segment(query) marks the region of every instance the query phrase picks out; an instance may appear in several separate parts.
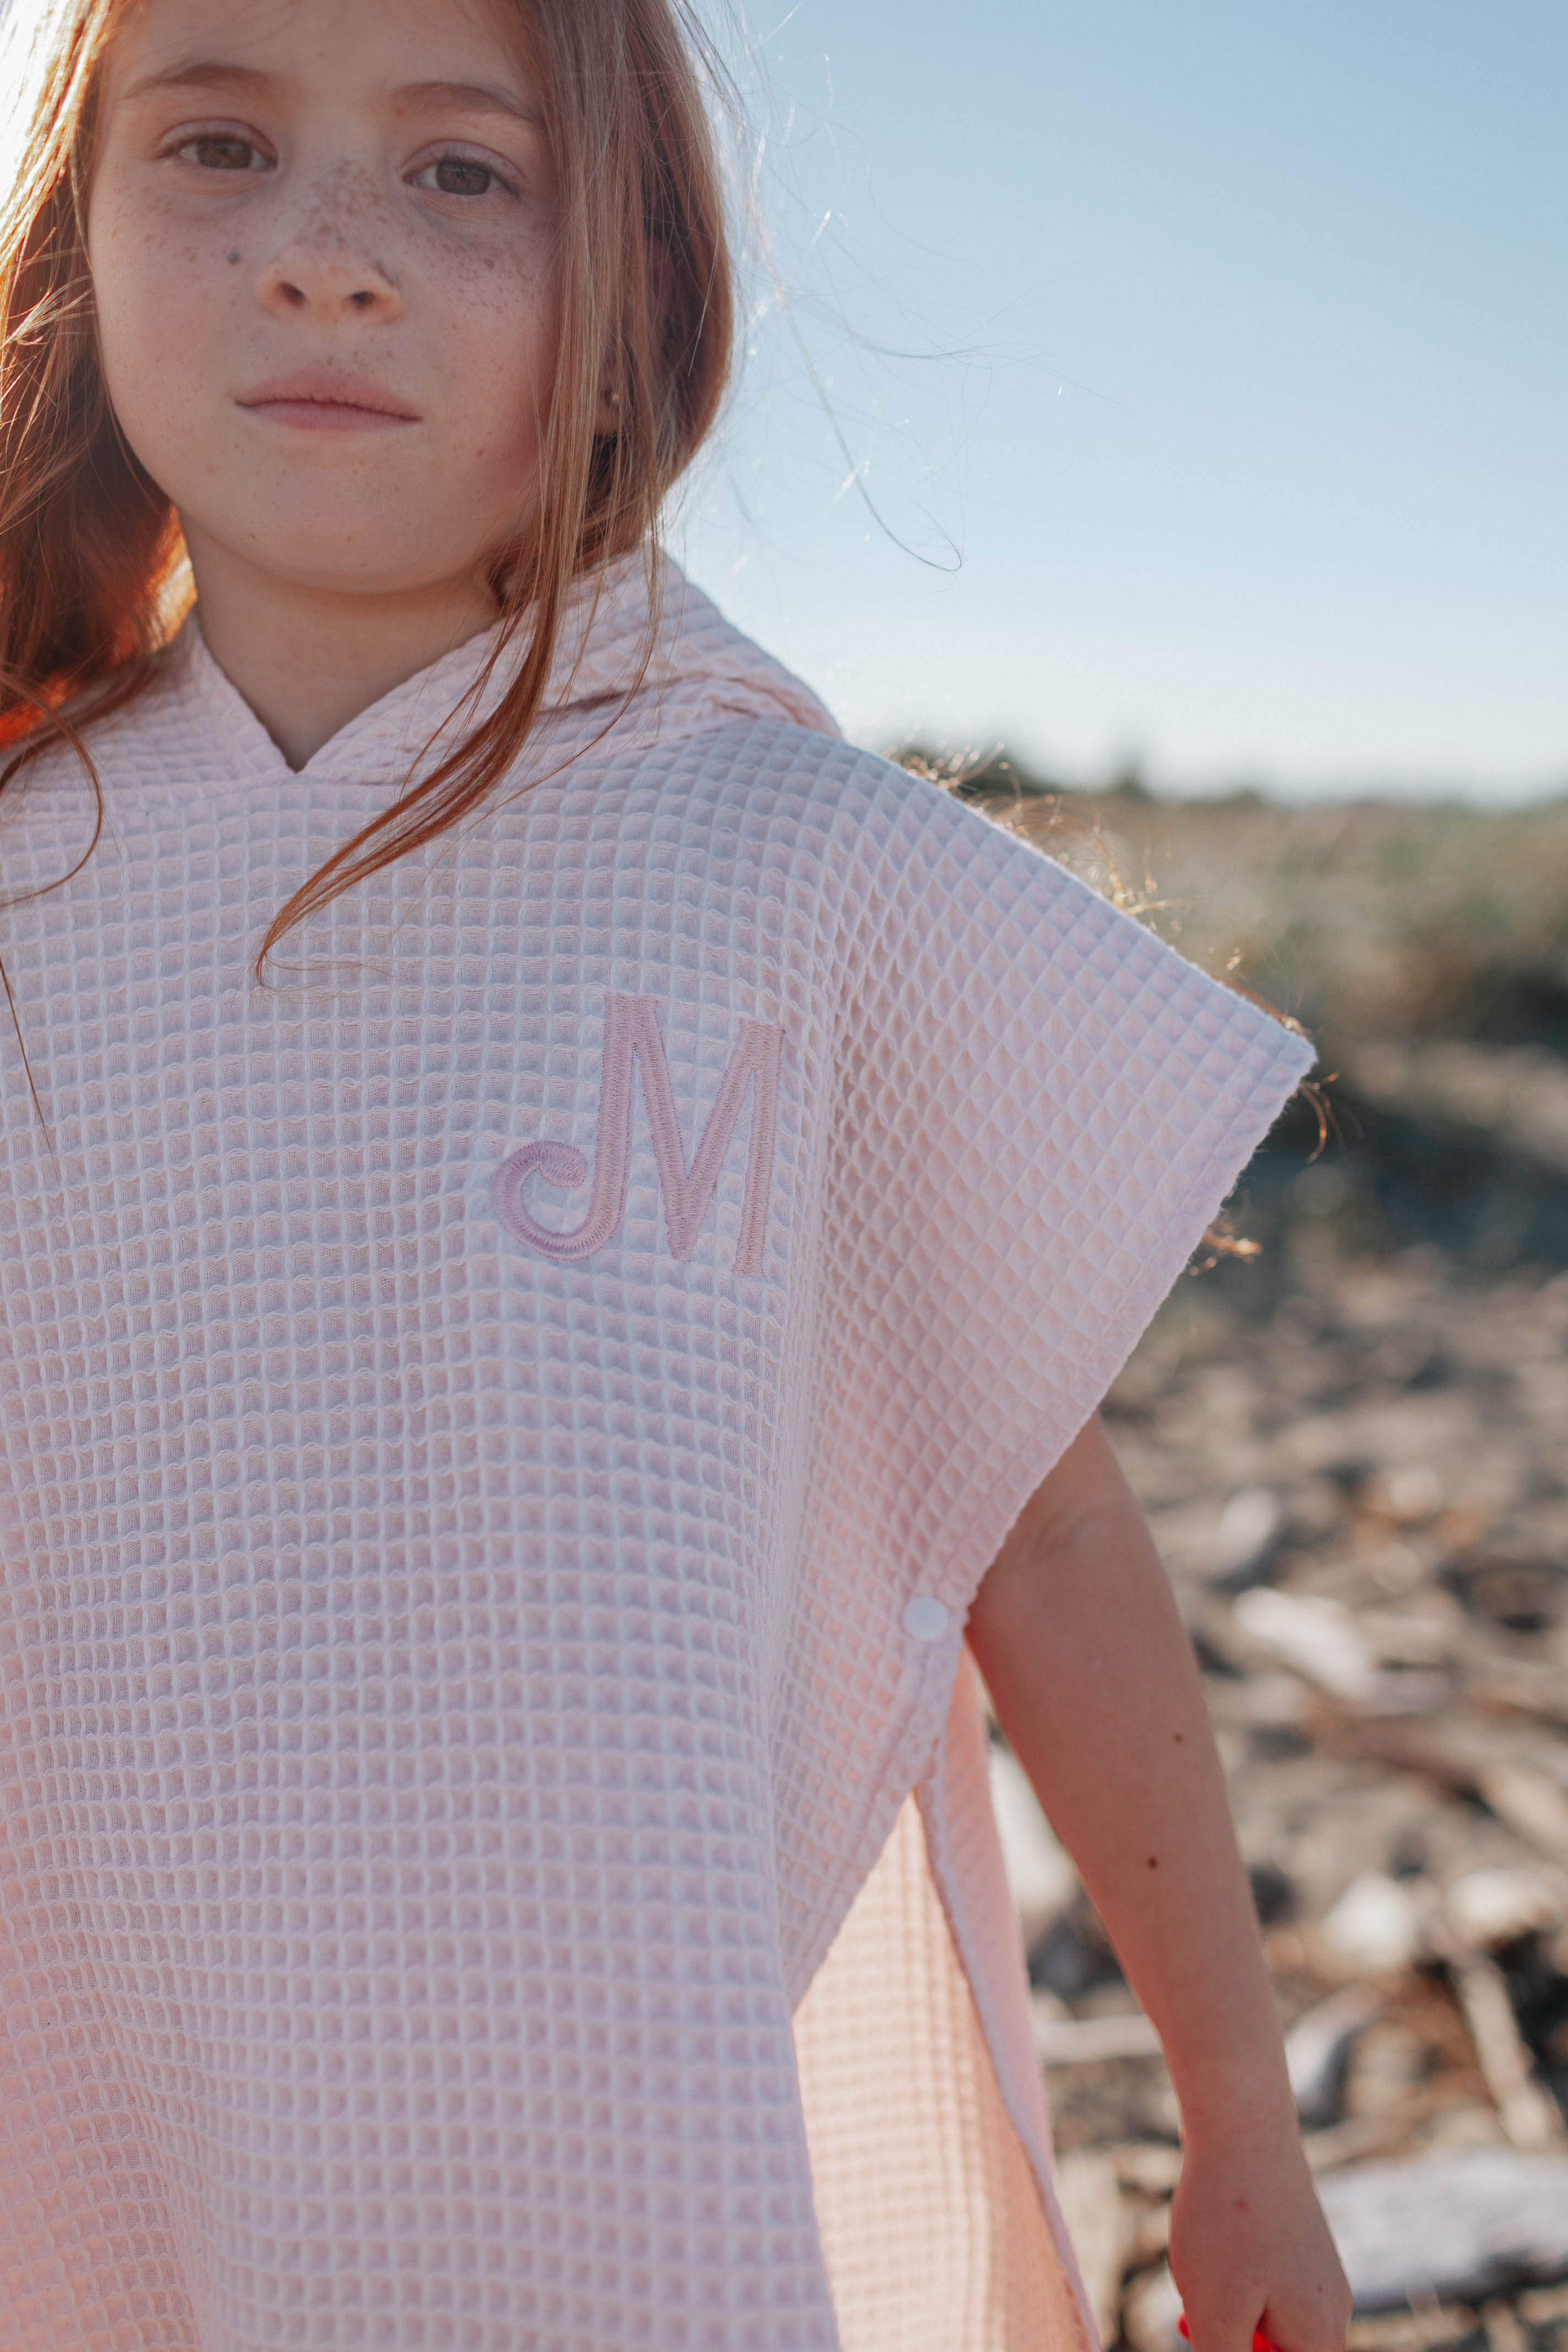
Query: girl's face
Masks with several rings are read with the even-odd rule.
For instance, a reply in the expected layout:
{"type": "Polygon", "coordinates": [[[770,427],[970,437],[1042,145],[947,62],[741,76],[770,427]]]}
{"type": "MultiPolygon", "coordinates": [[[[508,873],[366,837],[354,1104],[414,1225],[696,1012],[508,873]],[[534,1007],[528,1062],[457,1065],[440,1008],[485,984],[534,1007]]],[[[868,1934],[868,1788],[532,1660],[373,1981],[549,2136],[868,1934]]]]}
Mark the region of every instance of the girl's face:
{"type": "Polygon", "coordinates": [[[541,442],[556,366],[559,186],[514,10],[487,0],[136,0],[109,53],[89,215],[89,242],[107,389],[130,446],[177,509],[200,582],[205,556],[315,591],[405,593],[475,579],[496,550],[525,532],[537,507],[541,442]]]}

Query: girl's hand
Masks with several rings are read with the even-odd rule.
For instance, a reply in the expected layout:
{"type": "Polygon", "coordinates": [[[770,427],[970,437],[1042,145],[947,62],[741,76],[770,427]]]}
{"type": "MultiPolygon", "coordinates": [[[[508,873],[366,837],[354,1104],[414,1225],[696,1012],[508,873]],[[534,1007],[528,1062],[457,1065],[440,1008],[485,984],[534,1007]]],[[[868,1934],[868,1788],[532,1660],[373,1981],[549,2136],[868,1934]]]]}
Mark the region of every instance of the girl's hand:
{"type": "Polygon", "coordinates": [[[1183,2295],[1194,2352],[1250,2352],[1254,2332],[1260,2331],[1282,2352],[1342,2352],[1352,2301],[1291,2119],[1189,2143],[1172,2210],[1170,2259],[1173,2277],[1183,2295]]]}

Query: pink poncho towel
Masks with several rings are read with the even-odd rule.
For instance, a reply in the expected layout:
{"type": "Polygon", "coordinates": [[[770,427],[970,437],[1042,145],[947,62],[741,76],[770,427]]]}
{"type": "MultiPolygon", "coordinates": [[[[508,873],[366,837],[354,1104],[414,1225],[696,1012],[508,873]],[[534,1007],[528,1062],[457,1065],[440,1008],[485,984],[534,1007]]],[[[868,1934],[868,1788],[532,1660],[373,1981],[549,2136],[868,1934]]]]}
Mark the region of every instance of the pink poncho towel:
{"type": "Polygon", "coordinates": [[[151,695],[95,730],[108,837],[68,887],[19,904],[79,854],[91,805],[76,760],[51,751],[0,812],[4,950],[53,1140],[40,1128],[14,1043],[0,1064],[0,2352],[1020,2352],[1092,2339],[1057,2205],[1019,1945],[992,1828],[964,1614],[1015,1516],[1092,1410],[1310,1059],[1302,1042],[954,797],[841,741],[816,701],[668,568],[654,662],[627,701],[647,591],[637,561],[580,605],[516,793],[352,891],[290,940],[270,990],[251,974],[261,929],[305,876],[399,791],[481,671],[482,637],[392,692],[293,773],[188,625],[151,695]]]}

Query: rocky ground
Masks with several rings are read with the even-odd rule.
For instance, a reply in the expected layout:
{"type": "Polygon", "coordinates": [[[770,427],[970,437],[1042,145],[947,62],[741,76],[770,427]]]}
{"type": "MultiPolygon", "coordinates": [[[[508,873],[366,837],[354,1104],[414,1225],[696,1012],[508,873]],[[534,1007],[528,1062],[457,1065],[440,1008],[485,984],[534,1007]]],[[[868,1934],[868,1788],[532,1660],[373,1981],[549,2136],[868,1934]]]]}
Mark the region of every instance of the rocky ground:
{"type": "MultiPolygon", "coordinates": [[[[1359,2295],[1352,2344],[1568,2352],[1568,809],[1523,823],[1316,812],[1295,825],[1278,810],[1163,812],[1121,802],[1089,811],[1089,851],[1127,871],[1216,877],[1221,911],[1188,927],[1214,969],[1238,905],[1244,973],[1307,1021],[1336,1076],[1326,1150],[1311,1107],[1293,1113],[1255,1170],[1232,1219],[1260,1252],[1184,1280],[1111,1393],[1109,1426],[1156,1530],[1198,1649],[1280,2002],[1308,2144],[1359,2295]]],[[[1163,2258],[1177,2128],[1169,2080],[1094,1916],[1000,1750],[997,1802],[1029,1941],[1037,2018],[1071,2218],[1109,2338],[1168,2352],[1177,2304],[1163,2258]]]]}

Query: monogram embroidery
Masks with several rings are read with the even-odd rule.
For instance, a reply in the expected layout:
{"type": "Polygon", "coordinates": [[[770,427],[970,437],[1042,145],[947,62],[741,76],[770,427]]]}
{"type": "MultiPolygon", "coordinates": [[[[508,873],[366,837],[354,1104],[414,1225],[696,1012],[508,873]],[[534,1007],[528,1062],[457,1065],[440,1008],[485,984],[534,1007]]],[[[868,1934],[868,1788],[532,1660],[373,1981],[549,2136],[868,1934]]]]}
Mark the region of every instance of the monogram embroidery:
{"type": "Polygon", "coordinates": [[[531,1174],[562,1190],[580,1187],[589,1177],[588,1160],[574,1146],[536,1139],[510,1152],[497,1169],[490,1188],[495,1214],[507,1232],[549,1258],[561,1262],[588,1258],[614,1236],[623,1219],[629,1161],[633,1064],[641,1071],[670,1249],[678,1263],[691,1257],[752,1081],[755,1080],[745,1185],[732,1269],[742,1276],[761,1274],[775,1135],[782,1027],[746,1020],[689,1170],[654,999],[612,993],[607,999],[597,1136],[589,1204],[581,1224],[563,1232],[539,1223],[526,1206],[525,1187],[531,1174]]]}

